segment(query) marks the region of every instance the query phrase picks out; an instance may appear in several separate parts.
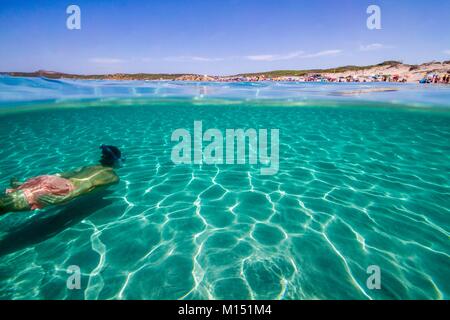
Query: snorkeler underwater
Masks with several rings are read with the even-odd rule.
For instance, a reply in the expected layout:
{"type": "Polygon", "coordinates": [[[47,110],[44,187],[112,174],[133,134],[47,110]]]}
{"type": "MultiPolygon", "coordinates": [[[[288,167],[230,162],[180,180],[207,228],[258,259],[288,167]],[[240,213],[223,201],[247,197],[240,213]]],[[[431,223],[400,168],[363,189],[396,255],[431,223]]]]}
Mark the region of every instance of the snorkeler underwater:
{"type": "Polygon", "coordinates": [[[195,0],[115,0],[105,1],[83,0],[0,0],[0,300],[139,300],[184,319],[253,317],[266,318],[280,316],[289,303],[300,311],[299,301],[372,300],[448,300],[450,296],[450,39],[450,1],[428,0],[227,0],[217,1],[195,0]]]}
{"type": "Polygon", "coordinates": [[[102,152],[99,165],[85,166],[69,172],[57,173],[53,175],[43,175],[29,179],[24,182],[19,182],[16,177],[11,179],[10,188],[5,190],[5,195],[0,197],[0,213],[12,212],[42,209],[48,206],[62,204],[86,194],[109,186],[118,183],[119,179],[113,168],[122,166],[123,159],[120,150],[114,146],[101,145],[100,148],[102,152]]]}

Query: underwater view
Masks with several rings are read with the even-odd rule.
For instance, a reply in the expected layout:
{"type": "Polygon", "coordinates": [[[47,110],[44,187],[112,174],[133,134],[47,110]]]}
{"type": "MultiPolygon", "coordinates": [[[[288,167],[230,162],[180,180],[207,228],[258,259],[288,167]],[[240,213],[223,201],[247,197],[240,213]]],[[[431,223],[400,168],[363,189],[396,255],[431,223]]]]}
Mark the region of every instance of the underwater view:
{"type": "Polygon", "coordinates": [[[123,166],[114,170],[120,180],[115,185],[58,205],[31,211],[6,213],[0,216],[0,299],[440,299],[449,299],[450,292],[450,87],[437,85],[395,84],[268,82],[217,83],[212,82],[71,80],[1,76],[0,81],[0,190],[8,190],[12,178],[22,181],[38,176],[56,174],[99,163],[101,144],[117,146],[125,156],[123,166]],[[172,153],[177,141],[172,140],[172,133],[181,128],[193,134],[195,121],[201,121],[204,132],[211,127],[225,133],[227,129],[279,129],[279,161],[277,171],[269,175],[261,174],[262,163],[174,163],[172,153]],[[81,290],[69,290],[66,284],[70,266],[77,266],[81,272],[81,290]],[[381,288],[373,291],[367,285],[371,265],[381,270],[381,288]]]}

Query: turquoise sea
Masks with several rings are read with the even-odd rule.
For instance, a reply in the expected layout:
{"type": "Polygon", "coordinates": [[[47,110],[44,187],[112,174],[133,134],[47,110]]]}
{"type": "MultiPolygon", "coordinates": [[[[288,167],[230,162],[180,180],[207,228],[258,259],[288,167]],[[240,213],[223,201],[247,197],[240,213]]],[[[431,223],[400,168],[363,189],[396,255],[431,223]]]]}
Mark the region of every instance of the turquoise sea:
{"type": "Polygon", "coordinates": [[[125,166],[117,171],[122,181],[105,192],[91,195],[63,206],[33,212],[11,213],[0,217],[0,299],[450,299],[450,87],[401,84],[244,83],[213,83],[114,81],[79,81],[0,77],[0,189],[7,188],[11,177],[22,179],[69,170],[98,162],[100,143],[119,146],[127,158],[125,166]],[[171,160],[171,133],[178,128],[193,130],[194,121],[202,121],[204,128],[280,129],[279,172],[271,176],[260,175],[260,165],[176,165],[171,160]],[[74,265],[81,269],[81,289],[67,289],[68,268],[74,265]],[[368,266],[380,267],[381,290],[367,288],[368,266]],[[372,88],[390,88],[385,92],[367,92],[372,88]]]}

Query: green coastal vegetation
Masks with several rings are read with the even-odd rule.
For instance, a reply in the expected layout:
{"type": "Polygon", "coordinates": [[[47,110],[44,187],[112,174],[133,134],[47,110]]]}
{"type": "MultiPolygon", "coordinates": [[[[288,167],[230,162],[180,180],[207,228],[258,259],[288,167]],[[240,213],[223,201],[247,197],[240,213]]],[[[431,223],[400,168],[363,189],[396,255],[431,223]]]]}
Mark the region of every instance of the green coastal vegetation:
{"type": "Polygon", "coordinates": [[[315,73],[319,74],[324,73],[337,73],[357,71],[361,71],[372,68],[376,67],[389,66],[396,66],[402,64],[402,62],[396,61],[385,61],[381,63],[375,65],[361,66],[351,65],[333,68],[323,69],[296,70],[278,70],[265,72],[253,73],[240,74],[240,76],[264,76],[269,77],[292,76],[303,76],[315,73]]]}

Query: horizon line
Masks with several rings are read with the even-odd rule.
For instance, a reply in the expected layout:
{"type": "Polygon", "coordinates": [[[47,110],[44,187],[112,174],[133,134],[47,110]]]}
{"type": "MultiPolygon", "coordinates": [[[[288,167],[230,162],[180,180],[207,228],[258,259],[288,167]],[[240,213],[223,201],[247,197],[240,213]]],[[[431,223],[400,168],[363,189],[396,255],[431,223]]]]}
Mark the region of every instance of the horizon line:
{"type": "Polygon", "coordinates": [[[202,73],[180,72],[171,73],[159,72],[151,73],[153,72],[136,72],[130,73],[126,72],[104,73],[72,73],[41,69],[33,71],[0,71],[0,75],[4,75],[23,74],[32,75],[45,74],[50,75],[52,74],[57,75],[80,76],[86,77],[93,76],[123,75],[150,75],[173,76],[193,75],[198,76],[227,77],[249,75],[258,75],[267,73],[286,72],[303,72],[332,71],[336,69],[349,68],[353,67],[362,68],[368,68],[386,65],[396,65],[400,64],[408,66],[420,66],[435,63],[445,64],[450,63],[450,60],[433,60],[416,64],[405,63],[401,60],[386,60],[380,63],[365,65],[346,65],[324,68],[298,69],[277,69],[262,71],[238,73],[226,75],[210,75],[202,73]]]}

